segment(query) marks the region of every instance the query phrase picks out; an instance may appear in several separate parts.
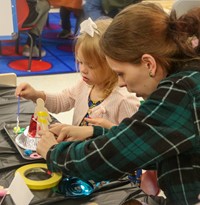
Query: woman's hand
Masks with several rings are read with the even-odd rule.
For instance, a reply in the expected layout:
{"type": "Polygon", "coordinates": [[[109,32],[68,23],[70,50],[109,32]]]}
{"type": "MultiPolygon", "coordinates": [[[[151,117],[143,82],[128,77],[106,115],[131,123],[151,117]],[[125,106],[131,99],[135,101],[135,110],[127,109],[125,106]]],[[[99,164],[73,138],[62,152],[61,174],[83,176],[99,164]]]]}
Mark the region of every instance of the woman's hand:
{"type": "Polygon", "coordinates": [[[48,131],[39,131],[39,136],[40,134],[41,138],[38,142],[36,152],[41,155],[45,160],[46,158],[47,153],[52,146],[56,144],[58,144],[58,142],[56,140],[54,135],[52,135],[54,134],[48,131]]]}
{"type": "Polygon", "coordinates": [[[84,118],[85,121],[89,123],[89,125],[101,126],[101,127],[109,129],[114,126],[117,125],[113,123],[108,120],[101,118],[84,118]]]}
{"type": "Polygon", "coordinates": [[[18,85],[15,91],[15,95],[18,96],[19,96],[28,100],[32,100],[35,103],[38,98],[42,98],[45,102],[46,98],[46,97],[43,91],[38,91],[33,88],[30,84],[26,83],[22,83],[18,85]]]}
{"type": "Polygon", "coordinates": [[[47,153],[52,146],[59,143],[63,141],[82,141],[92,136],[93,134],[93,127],[91,126],[73,126],[57,123],[50,127],[49,131],[44,131],[42,130],[38,133],[41,137],[37,145],[37,150],[36,148],[37,153],[41,155],[45,160],[46,158],[47,153]],[[55,133],[57,137],[57,139],[56,140],[55,133]]]}
{"type": "Polygon", "coordinates": [[[49,127],[49,131],[53,133],[55,136],[59,136],[60,133],[63,127],[70,126],[70,125],[59,123],[54,123],[56,124],[51,124],[49,127]]]}
{"type": "Polygon", "coordinates": [[[74,126],[63,124],[61,124],[57,123],[50,127],[49,131],[53,133],[57,136],[57,142],[68,141],[82,141],[92,136],[93,134],[93,127],[91,126],[74,126]]]}

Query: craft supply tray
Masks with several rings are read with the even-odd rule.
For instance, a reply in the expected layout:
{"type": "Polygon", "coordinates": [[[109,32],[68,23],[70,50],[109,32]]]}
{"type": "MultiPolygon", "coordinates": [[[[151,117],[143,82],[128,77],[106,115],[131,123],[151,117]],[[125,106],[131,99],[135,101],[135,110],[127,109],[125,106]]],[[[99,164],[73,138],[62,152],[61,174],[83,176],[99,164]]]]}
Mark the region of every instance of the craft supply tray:
{"type": "MultiPolygon", "coordinates": [[[[14,123],[14,121],[12,122],[6,122],[4,126],[4,129],[11,140],[19,152],[22,157],[27,160],[36,160],[36,159],[31,157],[25,154],[24,152],[25,150],[19,146],[18,145],[15,140],[18,135],[19,134],[15,134],[13,131],[13,129],[16,125],[16,120],[14,123]]],[[[20,122],[20,126],[21,128],[25,128],[30,124],[28,124],[24,122],[20,122]]],[[[42,157],[41,159],[37,159],[38,160],[42,160],[42,157]]],[[[33,152],[34,154],[34,151],[33,152]]]]}

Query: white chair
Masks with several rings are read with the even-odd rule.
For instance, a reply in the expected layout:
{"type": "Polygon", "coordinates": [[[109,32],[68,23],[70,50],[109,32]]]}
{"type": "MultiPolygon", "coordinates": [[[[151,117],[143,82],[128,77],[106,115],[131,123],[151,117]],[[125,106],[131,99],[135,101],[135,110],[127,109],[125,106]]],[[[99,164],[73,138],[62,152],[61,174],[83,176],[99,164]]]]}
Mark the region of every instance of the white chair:
{"type": "Polygon", "coordinates": [[[17,75],[14,73],[2,73],[4,74],[0,74],[0,85],[5,86],[16,87],[17,83],[17,75]]]}
{"type": "Polygon", "coordinates": [[[174,4],[172,6],[172,10],[175,10],[177,14],[177,17],[179,17],[184,14],[189,10],[197,7],[200,7],[200,0],[175,0],[174,4]]]}

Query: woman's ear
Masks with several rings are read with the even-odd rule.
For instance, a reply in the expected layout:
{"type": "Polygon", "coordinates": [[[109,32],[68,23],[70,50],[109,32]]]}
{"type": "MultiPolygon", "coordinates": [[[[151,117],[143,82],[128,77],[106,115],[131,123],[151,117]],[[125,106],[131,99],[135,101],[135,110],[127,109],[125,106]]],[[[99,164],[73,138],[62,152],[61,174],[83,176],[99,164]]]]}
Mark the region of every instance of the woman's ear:
{"type": "Polygon", "coordinates": [[[148,70],[150,78],[151,77],[155,77],[156,74],[157,66],[155,59],[152,55],[148,54],[143,54],[141,60],[144,65],[145,65],[148,70]]]}

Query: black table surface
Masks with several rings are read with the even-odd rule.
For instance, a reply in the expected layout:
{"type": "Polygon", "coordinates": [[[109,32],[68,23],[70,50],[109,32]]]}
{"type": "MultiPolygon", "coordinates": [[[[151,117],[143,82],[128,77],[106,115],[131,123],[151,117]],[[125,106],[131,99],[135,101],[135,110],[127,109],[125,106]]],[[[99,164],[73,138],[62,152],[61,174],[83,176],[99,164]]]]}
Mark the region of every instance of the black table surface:
{"type": "MultiPolygon", "coordinates": [[[[27,164],[41,162],[45,163],[45,160],[42,159],[33,161],[24,159],[20,154],[16,147],[11,140],[4,128],[6,124],[16,121],[16,116],[18,103],[18,99],[14,95],[15,88],[9,87],[0,87],[0,186],[8,187],[12,181],[14,177],[15,171],[20,167],[27,164]]],[[[34,197],[30,204],[33,205],[45,204],[72,205],[89,205],[92,201],[100,205],[114,205],[121,204],[121,201],[130,193],[137,191],[138,189],[125,181],[115,181],[100,189],[91,195],[83,198],[66,198],[65,196],[57,194],[54,189],[50,189],[42,190],[38,191],[32,190],[34,197]]],[[[35,106],[32,102],[22,99],[20,101],[20,123],[24,123],[28,125],[30,121],[31,116],[34,111],[35,106]]],[[[3,205],[14,205],[14,203],[8,194],[2,204],[3,205]]]]}

